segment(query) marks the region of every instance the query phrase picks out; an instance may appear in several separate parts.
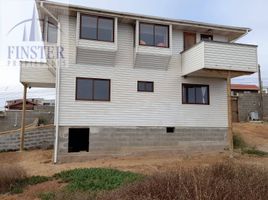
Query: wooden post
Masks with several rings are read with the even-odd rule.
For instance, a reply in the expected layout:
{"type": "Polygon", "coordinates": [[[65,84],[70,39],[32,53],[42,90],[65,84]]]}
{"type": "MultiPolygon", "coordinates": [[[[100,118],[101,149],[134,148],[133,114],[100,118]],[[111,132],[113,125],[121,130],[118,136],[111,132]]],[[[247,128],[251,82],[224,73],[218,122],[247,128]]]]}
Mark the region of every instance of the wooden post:
{"type": "Polygon", "coordinates": [[[260,103],[259,102],[260,110],[260,119],[263,120],[263,91],[262,82],[260,65],[258,65],[258,75],[259,87],[260,103]]]}
{"type": "Polygon", "coordinates": [[[232,158],[233,156],[233,141],[232,124],[232,110],[231,105],[232,101],[231,96],[231,73],[232,72],[228,71],[227,82],[227,93],[228,109],[228,136],[229,148],[231,155],[232,158]]]}
{"type": "Polygon", "coordinates": [[[25,118],[26,108],[26,104],[27,88],[27,84],[23,84],[24,88],[23,97],[23,104],[22,111],[21,126],[21,130],[20,145],[20,151],[23,151],[24,149],[24,142],[25,126],[25,118]]]}

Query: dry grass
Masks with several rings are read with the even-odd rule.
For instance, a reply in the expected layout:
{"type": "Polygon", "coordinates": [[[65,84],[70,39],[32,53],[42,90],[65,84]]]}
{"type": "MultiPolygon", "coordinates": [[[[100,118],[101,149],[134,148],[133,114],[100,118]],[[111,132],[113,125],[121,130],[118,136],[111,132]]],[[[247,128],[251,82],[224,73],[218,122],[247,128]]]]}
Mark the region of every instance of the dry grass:
{"type": "Polygon", "coordinates": [[[4,193],[9,191],[12,186],[16,184],[16,182],[22,180],[26,178],[26,171],[22,168],[18,166],[14,165],[6,164],[2,165],[1,164],[0,171],[0,193],[4,193]]]}
{"type": "Polygon", "coordinates": [[[242,165],[231,163],[220,163],[222,164],[217,164],[207,167],[198,167],[191,169],[181,169],[172,173],[171,172],[167,173],[157,174],[147,178],[143,181],[135,183],[101,196],[100,199],[105,200],[112,200],[116,199],[125,200],[183,200],[212,200],[210,199],[219,200],[225,199],[228,200],[236,200],[240,199],[249,200],[266,199],[268,195],[268,173],[265,169],[247,165],[242,165]]]}

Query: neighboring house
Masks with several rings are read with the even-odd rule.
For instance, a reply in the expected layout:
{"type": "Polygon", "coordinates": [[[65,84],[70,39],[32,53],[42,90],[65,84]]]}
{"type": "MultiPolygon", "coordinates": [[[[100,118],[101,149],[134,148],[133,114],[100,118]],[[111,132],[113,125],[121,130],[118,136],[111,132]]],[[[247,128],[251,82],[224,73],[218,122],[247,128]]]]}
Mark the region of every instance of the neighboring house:
{"type": "Polygon", "coordinates": [[[238,96],[239,94],[243,94],[248,93],[246,94],[253,93],[258,93],[259,89],[259,87],[255,85],[238,84],[237,84],[231,84],[231,89],[233,97],[234,96],[238,96]]]}
{"type": "Polygon", "coordinates": [[[80,154],[71,152],[87,151],[93,154],[126,153],[135,150],[151,151],[156,150],[193,150],[214,149],[222,150],[227,146],[228,118],[227,87],[227,78],[251,74],[257,72],[257,45],[251,45],[234,43],[251,30],[247,28],[236,27],[182,20],[169,19],[128,13],[116,12],[51,2],[47,1],[42,1],[37,3],[40,18],[45,18],[45,23],[41,25],[44,34],[45,44],[50,45],[57,41],[55,45],[62,46],[64,58],[56,60],[48,59],[47,63],[41,63],[37,64],[22,62],[20,82],[28,87],[56,87],[55,127],[56,135],[54,161],[63,161],[74,156],[88,156],[84,153],[80,154]]]}
{"type": "Polygon", "coordinates": [[[41,101],[41,105],[44,106],[55,106],[55,100],[51,99],[44,99],[42,100],[41,101]]]}
{"type": "MultiPolygon", "coordinates": [[[[23,106],[23,99],[14,99],[16,100],[12,100],[6,101],[5,109],[10,110],[22,110],[23,106]]],[[[34,110],[34,107],[39,104],[39,100],[37,99],[26,99],[26,110],[34,110]]]]}
{"type": "MultiPolygon", "coordinates": [[[[35,98],[29,98],[27,99],[26,100],[26,110],[33,110],[38,106],[55,106],[55,100],[51,99],[35,98]]],[[[14,100],[10,100],[6,101],[6,103],[5,108],[9,110],[22,110],[23,104],[23,99],[16,99],[14,100]]]]}

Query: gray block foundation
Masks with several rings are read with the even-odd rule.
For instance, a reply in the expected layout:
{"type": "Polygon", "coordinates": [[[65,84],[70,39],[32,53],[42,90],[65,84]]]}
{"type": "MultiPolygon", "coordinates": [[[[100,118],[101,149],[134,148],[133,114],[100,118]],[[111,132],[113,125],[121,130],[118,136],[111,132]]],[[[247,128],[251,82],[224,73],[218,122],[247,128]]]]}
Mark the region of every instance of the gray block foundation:
{"type": "Polygon", "coordinates": [[[191,151],[215,150],[219,151],[223,150],[227,145],[227,128],[219,128],[175,127],[174,133],[166,133],[166,127],[60,127],[59,132],[59,161],[62,162],[76,161],[83,160],[85,156],[103,155],[126,154],[139,151],[161,151],[168,150],[191,151]],[[89,152],[72,153],[68,153],[68,142],[69,128],[90,128],[89,139],[89,152]]]}

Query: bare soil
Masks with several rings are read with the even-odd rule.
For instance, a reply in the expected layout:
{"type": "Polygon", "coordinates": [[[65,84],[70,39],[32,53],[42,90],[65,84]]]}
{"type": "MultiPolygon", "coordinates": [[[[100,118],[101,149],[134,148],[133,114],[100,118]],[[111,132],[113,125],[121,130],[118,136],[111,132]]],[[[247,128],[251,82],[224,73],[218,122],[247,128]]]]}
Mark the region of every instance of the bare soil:
{"type": "MultiPolygon", "coordinates": [[[[121,170],[141,173],[146,174],[153,174],[157,172],[174,170],[183,167],[207,166],[217,162],[225,162],[229,160],[232,160],[236,162],[251,164],[268,167],[268,157],[260,157],[244,155],[237,153],[234,154],[234,158],[230,158],[230,154],[228,151],[222,152],[212,152],[188,154],[177,154],[173,152],[169,153],[168,152],[160,154],[158,153],[153,154],[133,155],[114,157],[110,157],[100,158],[84,162],[79,162],[59,164],[52,164],[52,150],[35,150],[33,151],[0,153],[0,166],[3,164],[13,164],[22,166],[26,171],[29,176],[34,175],[51,176],[61,171],[77,168],[85,168],[96,167],[113,168],[121,170]]],[[[257,148],[268,152],[268,124],[240,123],[242,124],[235,123],[233,129],[234,133],[239,134],[245,139],[248,144],[256,146],[257,148]]],[[[0,195],[0,199],[10,200],[13,199],[36,199],[39,193],[57,190],[63,186],[63,184],[56,181],[51,181],[28,187],[23,194],[15,195],[0,195]]]]}
{"type": "Polygon", "coordinates": [[[237,134],[241,136],[246,142],[248,144],[255,147],[260,150],[262,150],[268,152],[268,123],[235,123],[233,126],[233,130],[234,134],[237,134]]]}

